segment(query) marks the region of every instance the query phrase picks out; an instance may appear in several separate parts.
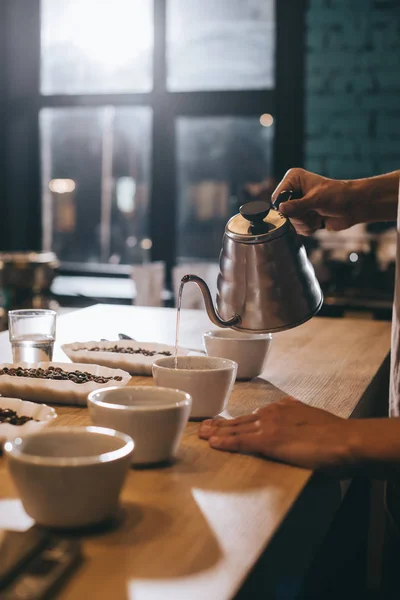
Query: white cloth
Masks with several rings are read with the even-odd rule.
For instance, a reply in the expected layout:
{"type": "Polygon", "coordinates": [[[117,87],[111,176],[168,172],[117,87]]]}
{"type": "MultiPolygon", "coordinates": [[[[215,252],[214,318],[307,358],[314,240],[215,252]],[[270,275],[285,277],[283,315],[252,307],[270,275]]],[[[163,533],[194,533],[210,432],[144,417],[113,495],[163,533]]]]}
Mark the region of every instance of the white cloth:
{"type": "Polygon", "coordinates": [[[140,265],[133,265],[131,273],[131,277],[136,286],[136,296],[134,299],[134,304],[138,306],[150,306],[157,307],[162,306],[162,294],[165,283],[165,263],[161,261],[157,262],[147,263],[140,265]]]}

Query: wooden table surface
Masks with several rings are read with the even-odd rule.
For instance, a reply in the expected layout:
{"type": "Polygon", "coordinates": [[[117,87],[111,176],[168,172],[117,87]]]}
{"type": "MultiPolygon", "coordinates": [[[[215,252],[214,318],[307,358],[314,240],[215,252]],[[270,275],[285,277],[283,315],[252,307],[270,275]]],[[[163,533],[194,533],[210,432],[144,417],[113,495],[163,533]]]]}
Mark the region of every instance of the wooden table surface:
{"type": "MultiPolygon", "coordinates": [[[[63,600],[78,600],[82,598],[151,600],[156,599],[187,600],[191,599],[224,600],[235,595],[310,478],[311,472],[247,455],[237,455],[213,451],[197,437],[198,423],[188,423],[175,464],[162,468],[130,470],[123,492],[120,522],[111,528],[84,536],[84,563],[63,589],[60,596],[63,600]]],[[[369,416],[379,388],[378,371],[388,354],[390,343],[390,323],[358,320],[315,318],[298,328],[275,335],[272,350],[262,377],[235,385],[228,408],[232,416],[243,414],[288,394],[344,417],[354,414],[369,416]]],[[[65,315],[58,320],[57,344],[103,338],[117,339],[117,333],[124,332],[139,340],[173,343],[175,330],[175,311],[170,309],[99,305],[65,315]]],[[[0,464],[0,526],[21,529],[30,525],[30,520],[21,509],[2,458],[0,464]]],[[[201,349],[202,332],[212,328],[205,313],[187,310],[182,313],[180,344],[201,349]]],[[[58,407],[57,425],[90,424],[86,408],[58,407]]],[[[9,344],[6,333],[0,335],[0,361],[9,360],[9,344]]],[[[153,385],[152,378],[134,377],[131,383],[153,385]]],[[[56,347],[54,359],[63,359],[63,352],[56,347]]]]}

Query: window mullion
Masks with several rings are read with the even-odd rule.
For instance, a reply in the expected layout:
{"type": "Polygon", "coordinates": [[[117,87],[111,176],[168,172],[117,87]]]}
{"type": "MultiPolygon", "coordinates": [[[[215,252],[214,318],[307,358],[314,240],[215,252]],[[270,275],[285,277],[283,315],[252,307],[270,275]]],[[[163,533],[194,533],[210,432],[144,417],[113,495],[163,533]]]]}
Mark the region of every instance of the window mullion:
{"type": "Polygon", "coordinates": [[[276,22],[277,30],[276,53],[276,122],[274,152],[275,175],[279,178],[283,176],[287,169],[294,166],[303,167],[304,119],[304,75],[305,35],[305,12],[306,0],[287,0],[283,2],[276,1],[276,22]]]}
{"type": "Polygon", "coordinates": [[[7,92],[7,111],[5,129],[5,142],[6,146],[5,159],[6,180],[5,185],[5,209],[8,224],[6,239],[1,241],[4,250],[39,250],[41,246],[41,217],[38,107],[40,60],[40,0],[6,0],[5,5],[5,34],[6,56],[5,73],[7,92]]]}
{"type": "Polygon", "coordinates": [[[170,108],[171,113],[175,115],[190,116],[190,115],[201,116],[223,115],[234,116],[259,116],[265,112],[275,113],[275,98],[276,94],[275,90],[244,90],[246,91],[195,92],[169,93],[166,97],[166,101],[170,108]]]}
{"type": "Polygon", "coordinates": [[[176,168],[174,122],[166,89],[166,0],[154,0],[155,35],[154,52],[154,92],[153,115],[152,164],[152,185],[150,209],[150,232],[153,243],[152,252],[152,260],[162,260],[166,262],[167,268],[167,278],[170,279],[170,270],[175,261],[176,234],[175,229],[176,204],[175,193],[175,174],[176,168]]]}

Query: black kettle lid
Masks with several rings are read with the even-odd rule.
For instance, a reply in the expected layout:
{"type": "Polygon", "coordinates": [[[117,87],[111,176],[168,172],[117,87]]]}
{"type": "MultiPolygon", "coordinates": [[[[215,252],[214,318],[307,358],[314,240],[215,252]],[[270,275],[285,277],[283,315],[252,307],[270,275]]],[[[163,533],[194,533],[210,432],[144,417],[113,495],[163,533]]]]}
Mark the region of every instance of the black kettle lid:
{"type": "Polygon", "coordinates": [[[284,233],[285,228],[288,224],[288,220],[269,203],[263,200],[253,200],[242,205],[239,210],[239,213],[230,219],[227,224],[225,230],[226,234],[233,239],[245,243],[257,243],[271,240],[284,233]]]}

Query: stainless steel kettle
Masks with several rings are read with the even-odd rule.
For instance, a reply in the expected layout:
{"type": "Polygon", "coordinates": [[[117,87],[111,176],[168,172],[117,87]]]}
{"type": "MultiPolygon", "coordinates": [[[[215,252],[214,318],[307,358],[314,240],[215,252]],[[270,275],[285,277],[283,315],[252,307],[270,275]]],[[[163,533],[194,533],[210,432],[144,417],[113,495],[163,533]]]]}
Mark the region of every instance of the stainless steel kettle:
{"type": "MultiPolygon", "coordinates": [[[[282,215],[272,204],[258,199],[240,206],[240,213],[232,217],[226,225],[220,257],[220,273],[218,277],[217,306],[216,311],[207,284],[197,275],[187,275],[182,279],[182,283],[195,282],[202,292],[208,316],[213,323],[221,327],[230,327],[239,331],[264,333],[269,332],[276,332],[292,328],[308,320],[318,312],[323,302],[323,295],[312,266],[308,259],[305,249],[289,220],[282,215]]],[[[282,200],[290,198],[291,191],[281,193],[282,200]]]]}

